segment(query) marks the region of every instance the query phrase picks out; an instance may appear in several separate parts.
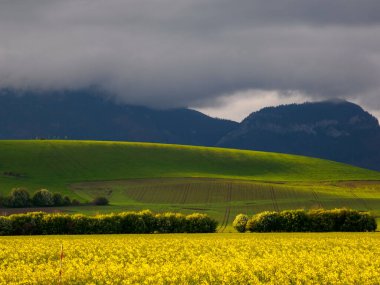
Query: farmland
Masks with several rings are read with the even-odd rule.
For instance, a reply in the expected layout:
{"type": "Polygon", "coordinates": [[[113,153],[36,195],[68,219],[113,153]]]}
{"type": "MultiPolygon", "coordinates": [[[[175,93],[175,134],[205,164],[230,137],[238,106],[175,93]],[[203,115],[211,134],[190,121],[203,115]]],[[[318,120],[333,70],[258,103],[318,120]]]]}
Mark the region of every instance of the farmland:
{"type": "Polygon", "coordinates": [[[380,265],[380,235],[376,233],[331,233],[327,234],[215,234],[185,235],[181,234],[153,235],[54,236],[34,237],[0,237],[0,284],[59,284],[60,258],[61,243],[65,252],[62,264],[62,284],[279,284],[378,284],[380,277],[379,269],[380,265]]]}
{"type": "MultiPolygon", "coordinates": [[[[187,146],[133,143],[69,141],[0,141],[0,194],[7,195],[12,187],[24,187],[32,191],[42,188],[61,193],[84,202],[89,201],[98,196],[105,196],[111,201],[109,206],[80,205],[53,209],[70,213],[103,213],[147,209],[158,212],[167,211],[180,212],[186,214],[196,212],[206,213],[219,221],[218,234],[182,234],[39,236],[0,237],[0,284],[307,284],[378,284],[379,276],[380,233],[260,234],[232,234],[231,222],[237,213],[251,214],[266,210],[349,207],[369,211],[380,217],[380,173],[324,160],[282,154],[187,146]],[[60,250],[63,244],[64,255],[60,269],[60,250]]],[[[1,209],[2,212],[35,210],[34,209],[1,209]]],[[[50,207],[37,210],[52,210],[50,207]]]]}
{"type": "MultiPolygon", "coordinates": [[[[140,143],[33,140],[35,141],[0,141],[0,194],[6,195],[14,187],[26,187],[32,192],[41,188],[46,188],[53,192],[59,192],[84,202],[90,201],[97,196],[106,196],[111,202],[111,206],[82,206],[59,208],[60,211],[89,213],[149,209],[156,211],[171,211],[187,213],[204,212],[220,221],[222,231],[230,224],[234,216],[240,212],[251,214],[266,210],[281,210],[295,208],[320,208],[349,207],[361,210],[368,210],[380,216],[380,173],[329,161],[299,156],[271,153],[216,148],[140,143]]],[[[12,212],[9,208],[1,212],[12,212]]]]}
{"type": "MultiPolygon", "coordinates": [[[[235,216],[240,213],[251,214],[267,210],[278,211],[288,209],[311,208],[325,208],[346,207],[373,212],[377,214],[380,207],[380,183],[370,182],[350,182],[348,187],[346,182],[312,182],[296,182],[276,183],[241,180],[194,178],[167,178],[165,179],[152,179],[100,182],[91,182],[72,184],[71,189],[81,197],[89,198],[99,195],[109,197],[113,205],[122,209],[126,204],[129,209],[136,209],[147,208],[159,211],[167,210],[186,213],[197,212],[204,212],[220,221],[220,230],[224,231],[232,221],[235,216]]],[[[107,211],[107,207],[101,208],[107,211]]]]}

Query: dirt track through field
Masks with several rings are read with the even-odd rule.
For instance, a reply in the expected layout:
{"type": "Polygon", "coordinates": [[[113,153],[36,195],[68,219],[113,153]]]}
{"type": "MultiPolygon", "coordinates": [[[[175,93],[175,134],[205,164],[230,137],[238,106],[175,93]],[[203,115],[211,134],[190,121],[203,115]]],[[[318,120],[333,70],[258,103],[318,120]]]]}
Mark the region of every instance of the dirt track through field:
{"type": "Polygon", "coordinates": [[[319,197],[319,196],[316,191],[312,190],[311,189],[314,200],[319,208],[323,208],[323,206],[319,197]]]}
{"type": "Polygon", "coordinates": [[[226,198],[225,203],[226,201],[226,207],[224,217],[222,223],[220,227],[219,232],[224,232],[229,222],[231,210],[232,192],[232,184],[230,183],[228,183],[228,185],[226,193],[226,198]]]}
{"type": "Polygon", "coordinates": [[[185,204],[187,202],[190,190],[191,185],[190,184],[186,184],[185,187],[185,189],[184,189],[182,197],[181,204],[185,204]]]}
{"type": "Polygon", "coordinates": [[[274,211],[280,212],[276,197],[274,188],[272,187],[274,186],[270,187],[270,191],[273,205],[274,211]]]}
{"type": "Polygon", "coordinates": [[[350,191],[352,195],[358,202],[364,206],[364,208],[368,210],[372,210],[372,208],[368,205],[366,201],[355,194],[351,188],[350,191]]]}

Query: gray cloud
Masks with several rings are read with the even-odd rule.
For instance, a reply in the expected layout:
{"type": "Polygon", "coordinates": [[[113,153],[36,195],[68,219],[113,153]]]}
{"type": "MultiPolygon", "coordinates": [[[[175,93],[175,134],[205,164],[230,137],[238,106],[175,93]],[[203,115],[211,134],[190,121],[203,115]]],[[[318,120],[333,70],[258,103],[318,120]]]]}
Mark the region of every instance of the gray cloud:
{"type": "Polygon", "coordinates": [[[0,2],[0,87],[49,89],[80,88],[96,85],[112,93],[125,102],[161,107],[196,106],[208,105],[222,96],[242,91],[255,89],[279,92],[286,95],[288,91],[297,91],[312,99],[338,97],[356,100],[380,110],[380,2],[376,0],[309,0],[256,0],[194,0],[190,1],[174,0],[149,1],[99,0],[36,0],[32,1],[8,0],[0,2]]]}

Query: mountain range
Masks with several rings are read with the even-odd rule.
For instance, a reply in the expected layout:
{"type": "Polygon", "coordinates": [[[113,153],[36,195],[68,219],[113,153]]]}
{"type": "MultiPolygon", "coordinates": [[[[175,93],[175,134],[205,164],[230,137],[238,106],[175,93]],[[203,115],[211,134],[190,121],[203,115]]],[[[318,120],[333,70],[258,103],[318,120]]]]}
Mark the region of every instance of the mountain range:
{"type": "Polygon", "coordinates": [[[380,127],[377,119],[354,103],[338,100],[268,107],[252,113],[240,123],[227,120],[213,118],[194,110],[183,108],[164,110],[158,110],[145,107],[118,103],[106,97],[94,94],[91,90],[41,93],[33,92],[20,92],[12,90],[1,90],[0,95],[0,139],[65,139],[133,141],[212,146],[257,150],[304,155],[337,161],[371,169],[380,170],[380,127]]]}
{"type": "Polygon", "coordinates": [[[157,110],[144,107],[122,104],[118,104],[113,100],[100,95],[93,95],[93,91],[87,91],[56,92],[52,94],[36,93],[29,92],[20,94],[13,91],[3,91],[0,95],[0,139],[26,139],[41,138],[52,139],[107,140],[153,142],[180,144],[214,146],[226,132],[231,131],[237,127],[238,123],[231,121],[212,118],[194,110],[184,109],[157,110]]]}
{"type": "Polygon", "coordinates": [[[233,130],[224,135],[218,142],[218,146],[296,154],[333,160],[372,169],[380,170],[380,127],[377,119],[357,105],[346,101],[334,100],[321,102],[285,105],[276,107],[269,107],[253,113],[245,119],[233,130]]]}

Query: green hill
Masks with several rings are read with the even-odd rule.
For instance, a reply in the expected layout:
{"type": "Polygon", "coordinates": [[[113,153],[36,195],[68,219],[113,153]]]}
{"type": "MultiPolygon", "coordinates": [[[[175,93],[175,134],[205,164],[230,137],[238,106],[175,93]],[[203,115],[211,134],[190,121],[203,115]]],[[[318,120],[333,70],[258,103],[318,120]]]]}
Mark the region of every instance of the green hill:
{"type": "MultiPolygon", "coordinates": [[[[25,187],[32,191],[42,188],[46,188],[54,192],[60,192],[85,201],[97,195],[108,195],[113,206],[96,208],[96,211],[110,211],[128,208],[145,208],[188,211],[203,210],[222,218],[226,213],[226,204],[231,206],[228,215],[235,211],[266,209],[270,206],[273,210],[288,207],[312,207],[324,200],[327,207],[338,205],[334,202],[330,203],[333,199],[354,199],[356,204],[376,209],[378,195],[377,182],[361,182],[380,180],[380,173],[334,162],[306,157],[272,153],[216,148],[144,143],[73,141],[29,140],[31,141],[0,141],[0,193],[6,194],[14,187],[25,187]],[[363,201],[359,199],[372,199],[376,197],[376,201],[363,201]],[[357,191],[352,194],[354,187],[357,191]]],[[[74,211],[93,211],[92,208],[80,207],[74,211]]]]}

